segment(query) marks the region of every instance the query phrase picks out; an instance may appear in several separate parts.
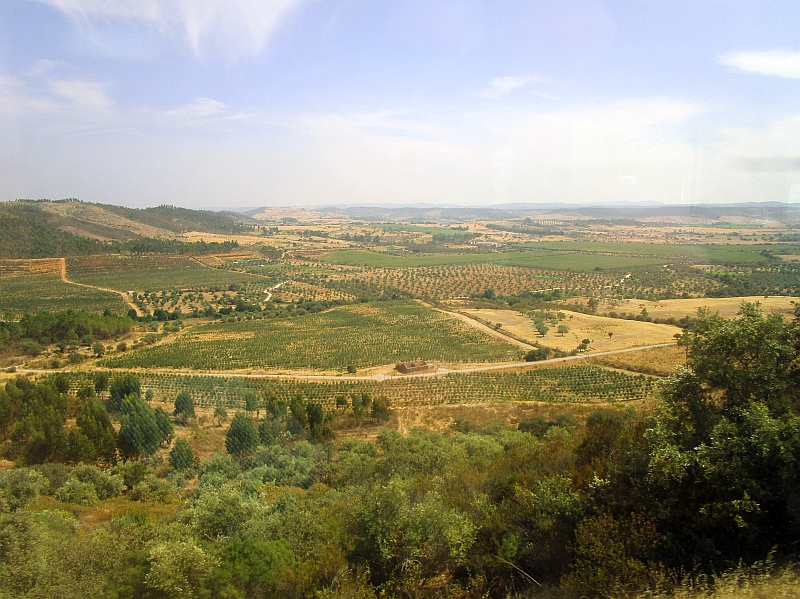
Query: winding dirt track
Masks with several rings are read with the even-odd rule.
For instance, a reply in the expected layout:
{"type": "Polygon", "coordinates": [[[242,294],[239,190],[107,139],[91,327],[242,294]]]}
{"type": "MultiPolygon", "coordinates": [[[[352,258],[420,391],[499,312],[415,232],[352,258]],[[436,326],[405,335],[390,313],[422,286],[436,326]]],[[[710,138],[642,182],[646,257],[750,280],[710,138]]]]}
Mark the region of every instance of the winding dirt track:
{"type": "Polygon", "coordinates": [[[123,301],[131,308],[135,310],[138,317],[143,315],[135,303],[131,301],[127,293],[113,289],[76,282],[68,279],[66,273],[66,262],[65,258],[60,258],[60,277],[63,282],[69,284],[116,294],[120,296],[123,301]]]}

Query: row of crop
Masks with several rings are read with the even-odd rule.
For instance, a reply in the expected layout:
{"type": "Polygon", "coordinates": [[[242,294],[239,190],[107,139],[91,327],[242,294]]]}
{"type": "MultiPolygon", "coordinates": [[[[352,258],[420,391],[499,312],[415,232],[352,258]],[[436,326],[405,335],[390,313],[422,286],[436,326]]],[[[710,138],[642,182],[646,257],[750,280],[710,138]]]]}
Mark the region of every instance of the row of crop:
{"type": "Polygon", "coordinates": [[[115,313],[124,314],[128,307],[117,294],[70,284],[63,282],[57,274],[27,274],[22,276],[5,277],[0,284],[0,320],[15,320],[21,318],[23,314],[43,311],[56,312],[68,310],[85,310],[95,312],[102,312],[107,309],[115,313]]]}
{"type": "Polygon", "coordinates": [[[362,304],[345,306],[317,314],[310,314],[301,319],[239,322],[201,326],[169,343],[144,349],[107,360],[104,365],[116,368],[137,368],[168,367],[216,371],[252,368],[280,368],[326,370],[342,370],[351,366],[358,368],[418,359],[452,362],[483,362],[521,359],[521,350],[485,334],[453,318],[411,302],[383,302],[379,304],[362,304]]]}
{"type": "Polygon", "coordinates": [[[105,257],[67,258],[67,273],[70,278],[78,282],[125,291],[131,290],[144,291],[182,289],[201,289],[224,288],[232,284],[255,282],[257,278],[244,273],[206,267],[184,256],[103,256],[105,257]]]}
{"type": "MultiPolygon", "coordinates": [[[[255,394],[262,402],[270,396],[286,402],[299,395],[322,405],[328,410],[336,410],[337,398],[347,398],[365,393],[375,396],[386,396],[395,406],[423,406],[427,405],[522,401],[595,403],[640,400],[653,397],[657,389],[657,379],[640,375],[634,375],[595,366],[574,366],[557,368],[543,368],[520,372],[501,372],[458,374],[428,378],[401,378],[385,381],[313,381],[152,373],[139,373],[144,391],[151,391],[155,401],[172,402],[179,392],[188,391],[199,406],[209,407],[219,405],[234,409],[243,408],[246,394],[255,394]]],[[[92,382],[92,373],[76,373],[71,376],[74,391],[92,382]]],[[[120,374],[112,372],[112,377],[120,374]]]]}

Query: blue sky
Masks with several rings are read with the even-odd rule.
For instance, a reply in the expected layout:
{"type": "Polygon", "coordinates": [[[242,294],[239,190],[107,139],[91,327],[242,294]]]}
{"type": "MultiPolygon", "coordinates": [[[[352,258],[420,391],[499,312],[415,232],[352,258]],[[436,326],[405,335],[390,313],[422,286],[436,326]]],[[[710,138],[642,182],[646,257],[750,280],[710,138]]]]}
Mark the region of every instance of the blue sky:
{"type": "Polygon", "coordinates": [[[195,207],[422,202],[473,205],[519,202],[689,202],[800,201],[800,3],[732,0],[541,0],[484,2],[471,0],[5,0],[0,5],[0,199],[78,197],[85,200],[142,206],[166,203],[195,207]]]}

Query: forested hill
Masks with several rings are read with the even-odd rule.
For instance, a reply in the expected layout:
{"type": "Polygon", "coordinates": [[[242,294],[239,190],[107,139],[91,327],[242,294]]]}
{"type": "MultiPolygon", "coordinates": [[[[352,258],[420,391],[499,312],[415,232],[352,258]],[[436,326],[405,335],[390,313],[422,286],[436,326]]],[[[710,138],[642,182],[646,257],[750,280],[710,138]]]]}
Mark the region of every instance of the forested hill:
{"type": "Polygon", "coordinates": [[[250,230],[251,219],[238,214],[223,212],[216,212],[205,210],[195,210],[167,205],[137,209],[118,206],[104,205],[103,209],[116,215],[154,227],[161,228],[177,233],[188,231],[199,231],[213,233],[228,234],[245,232],[250,230]]]}
{"type": "Polygon", "coordinates": [[[125,251],[153,253],[202,253],[206,251],[223,251],[235,246],[235,242],[217,243],[186,243],[175,238],[176,229],[185,226],[187,230],[206,232],[233,233],[237,227],[247,228],[227,215],[165,206],[151,209],[139,210],[73,202],[21,202],[0,202],[0,258],[34,258],[94,254],[112,251],[125,251]],[[130,210],[135,215],[144,215],[152,222],[159,222],[164,226],[145,225],[136,228],[133,219],[116,216],[114,210],[130,210]]]}

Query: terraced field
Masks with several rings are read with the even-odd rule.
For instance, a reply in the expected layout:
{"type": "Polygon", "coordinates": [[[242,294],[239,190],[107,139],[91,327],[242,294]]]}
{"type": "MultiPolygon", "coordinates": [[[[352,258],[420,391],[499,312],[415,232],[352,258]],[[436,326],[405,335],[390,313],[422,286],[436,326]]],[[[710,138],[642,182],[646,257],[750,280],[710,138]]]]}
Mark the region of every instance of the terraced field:
{"type": "Polygon", "coordinates": [[[480,332],[462,322],[413,302],[378,302],[344,306],[322,313],[284,320],[247,321],[200,326],[168,343],[135,351],[124,356],[106,360],[104,365],[116,368],[172,368],[217,371],[254,368],[261,369],[298,369],[316,371],[342,371],[350,366],[361,368],[416,359],[449,362],[488,362],[521,360],[522,352],[518,348],[480,332]]]}
{"type": "Polygon", "coordinates": [[[188,257],[180,256],[95,256],[67,258],[67,274],[70,279],[81,283],[125,291],[147,291],[181,289],[199,289],[226,288],[231,284],[261,283],[264,279],[240,272],[206,267],[188,257]]]}

